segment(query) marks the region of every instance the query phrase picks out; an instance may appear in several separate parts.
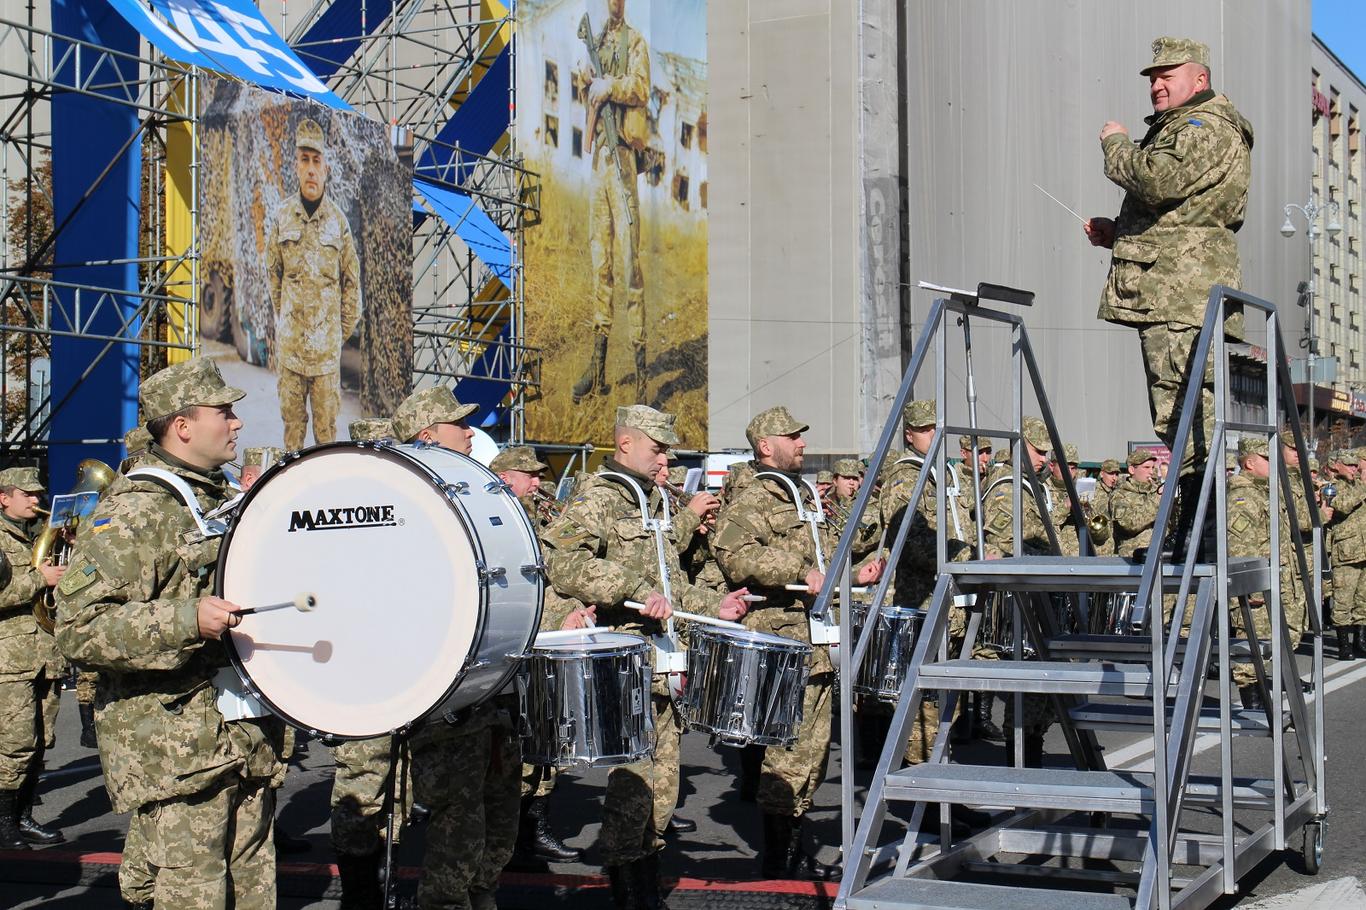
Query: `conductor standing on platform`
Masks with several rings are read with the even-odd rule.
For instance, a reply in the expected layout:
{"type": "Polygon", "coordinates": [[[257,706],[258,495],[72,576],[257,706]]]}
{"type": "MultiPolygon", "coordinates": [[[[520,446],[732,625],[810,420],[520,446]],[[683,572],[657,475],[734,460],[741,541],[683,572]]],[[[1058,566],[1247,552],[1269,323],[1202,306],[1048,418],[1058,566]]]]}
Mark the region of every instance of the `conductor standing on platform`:
{"type": "MultiPolygon", "coordinates": [[[[1199,482],[1197,467],[1205,462],[1213,424],[1213,371],[1191,362],[1212,284],[1240,287],[1240,265],[1235,233],[1243,224],[1251,172],[1252,127],[1227,98],[1212,91],[1208,46],[1190,39],[1165,37],[1153,41],[1153,63],[1141,71],[1149,80],[1153,114],[1144,120],[1150,128],[1139,142],[1131,141],[1123,124],[1108,120],[1100,132],[1106,177],[1126,191],[1117,219],[1091,218],[1084,227],[1090,243],[1114,251],[1098,318],[1138,329],[1156,435],[1170,448],[1174,444],[1187,382],[1195,369],[1204,372],[1201,412],[1196,417],[1193,444],[1179,455],[1183,532],[1191,524],[1199,482]]],[[[1226,329],[1235,337],[1241,335],[1242,316],[1231,316],[1226,329]]]]}

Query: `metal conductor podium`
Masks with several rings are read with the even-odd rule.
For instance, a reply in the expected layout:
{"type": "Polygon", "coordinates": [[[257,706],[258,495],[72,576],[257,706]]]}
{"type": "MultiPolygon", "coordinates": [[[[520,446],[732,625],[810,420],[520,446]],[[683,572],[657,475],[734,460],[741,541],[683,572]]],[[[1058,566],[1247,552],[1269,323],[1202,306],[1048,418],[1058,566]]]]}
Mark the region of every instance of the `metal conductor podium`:
{"type": "MultiPolygon", "coordinates": [[[[1021,438],[1028,390],[1058,452],[1063,448],[1022,318],[992,303],[1029,304],[1029,293],[982,284],[976,292],[940,289],[868,469],[877,477],[901,433],[902,415],[917,380],[933,356],[937,425],[912,497],[899,526],[886,528],[891,552],[868,615],[886,606],[889,584],[929,478],[950,476],[944,442],[955,434],[1009,441],[1014,551],[999,559],[947,560],[946,482],[935,483],[938,576],[870,785],[861,801],[853,777],[855,678],[869,654],[874,622],[854,630],[848,610],[841,611],[845,661],[840,674],[844,874],[836,906],[853,910],[1008,908],[1012,910],[1137,910],[1203,907],[1237,890],[1238,877],[1278,851],[1302,848],[1307,869],[1318,872],[1325,814],[1323,697],[1306,700],[1291,644],[1286,608],[1293,600],[1288,584],[1308,593],[1305,636],[1312,644],[1312,689],[1323,693],[1322,526],[1313,507],[1308,528],[1297,520],[1294,497],[1315,501],[1275,305],[1230,288],[1214,286],[1192,364],[1213,366],[1214,426],[1194,521],[1215,528],[1212,548],[1193,532],[1184,552],[1161,552],[1177,507],[1177,483],[1166,484],[1144,560],[1091,555],[1083,507],[1067,471],[1064,489],[1082,556],[1063,556],[1051,522],[1044,520],[1053,555],[1025,555],[1021,543],[1022,497],[1031,496],[1044,517],[1050,510],[1021,438]],[[1066,740],[1066,754],[1048,756],[1047,767],[1024,767],[1022,735],[1004,764],[966,764],[953,759],[949,731],[961,694],[988,691],[1014,700],[1014,717],[1021,720],[1025,696],[1046,699],[1066,740]],[[1229,555],[1228,490],[1222,455],[1232,432],[1268,440],[1270,516],[1287,513],[1294,560],[1229,555]],[[1266,422],[1231,419],[1224,317],[1233,308],[1264,315],[1267,331],[1266,422]],[[971,363],[973,322],[1003,326],[1011,339],[1012,419],[1006,428],[979,425],[971,363]],[[947,339],[954,317],[965,338],[968,427],[947,424],[947,339]],[[936,698],[941,722],[928,762],[906,766],[903,752],[924,700],[936,698]],[[985,616],[1013,618],[1014,635],[999,661],[977,657],[985,616]],[[1110,765],[1106,748],[1125,734],[1151,743],[1151,766],[1110,765]],[[955,841],[949,823],[951,804],[990,810],[992,826],[955,841]],[[1244,708],[1232,688],[1233,664],[1251,665],[1263,707],[1244,708]],[[1277,430],[1282,419],[1293,431],[1301,469],[1291,476],[1281,459],[1277,430]],[[950,648],[950,611],[966,609],[966,634],[950,648]],[[938,835],[920,833],[928,805],[940,804],[938,835]],[[1254,611],[1267,609],[1271,636],[1259,639],[1254,611]]],[[[868,483],[860,491],[830,567],[834,587],[823,592],[814,610],[828,609],[837,590],[849,604],[852,533],[874,496],[868,483]]],[[[1185,395],[1174,451],[1182,452],[1194,433],[1202,388],[1193,382],[1185,395]]],[[[975,484],[978,555],[984,553],[981,483],[975,484]]],[[[1270,521],[1270,553],[1281,553],[1281,521],[1270,521]]]]}

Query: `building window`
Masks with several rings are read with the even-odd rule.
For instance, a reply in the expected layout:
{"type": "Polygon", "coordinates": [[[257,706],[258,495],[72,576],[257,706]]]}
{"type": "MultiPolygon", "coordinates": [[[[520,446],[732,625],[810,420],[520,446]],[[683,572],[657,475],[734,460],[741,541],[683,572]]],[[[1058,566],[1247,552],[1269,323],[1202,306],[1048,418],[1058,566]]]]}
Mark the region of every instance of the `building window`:
{"type": "Polygon", "coordinates": [[[550,115],[545,115],[545,144],[552,147],[558,147],[558,130],[559,128],[558,117],[550,115]]]}
{"type": "Polygon", "coordinates": [[[699,204],[701,208],[705,210],[708,206],[708,181],[702,181],[699,185],[699,204]]]}
{"type": "Polygon", "coordinates": [[[691,148],[693,139],[694,127],[692,123],[682,122],[680,130],[680,143],[683,148],[691,148]]]}
{"type": "Polygon", "coordinates": [[[697,125],[698,135],[698,149],[704,153],[708,152],[707,151],[708,129],[706,112],[704,111],[699,117],[697,125]]]}
{"type": "Polygon", "coordinates": [[[687,175],[680,172],[676,172],[673,178],[672,189],[672,195],[675,201],[677,202],[686,210],[689,206],[689,179],[687,175]]]}
{"type": "Polygon", "coordinates": [[[575,126],[572,130],[572,156],[580,158],[583,156],[583,131],[575,126]]]}
{"type": "Polygon", "coordinates": [[[545,78],[544,91],[545,99],[547,103],[552,105],[558,103],[558,92],[559,88],[558,77],[558,67],[556,63],[548,59],[545,62],[544,80],[545,78]]]}

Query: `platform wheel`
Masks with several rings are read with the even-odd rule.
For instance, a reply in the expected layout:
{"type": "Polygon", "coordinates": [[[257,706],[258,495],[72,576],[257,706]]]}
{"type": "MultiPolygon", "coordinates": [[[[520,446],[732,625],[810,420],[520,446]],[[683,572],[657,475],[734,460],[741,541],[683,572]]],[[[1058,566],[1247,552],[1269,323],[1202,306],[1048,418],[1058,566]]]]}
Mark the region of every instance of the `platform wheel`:
{"type": "Polygon", "coordinates": [[[1303,831],[1303,848],[1302,853],[1305,870],[1309,875],[1316,875],[1321,871],[1323,852],[1324,833],[1322,821],[1316,820],[1305,824],[1303,831]]]}

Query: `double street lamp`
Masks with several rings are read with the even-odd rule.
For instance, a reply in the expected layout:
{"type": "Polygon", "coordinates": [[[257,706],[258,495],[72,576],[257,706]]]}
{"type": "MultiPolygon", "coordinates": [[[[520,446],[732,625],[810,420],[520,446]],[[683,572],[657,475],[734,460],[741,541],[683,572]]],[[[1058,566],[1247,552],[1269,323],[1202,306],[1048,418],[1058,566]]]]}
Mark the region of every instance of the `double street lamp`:
{"type": "Polygon", "coordinates": [[[1305,218],[1307,225],[1306,235],[1310,243],[1311,265],[1311,275],[1305,286],[1307,294],[1307,321],[1308,353],[1306,359],[1306,376],[1308,388],[1308,446],[1312,455],[1315,448],[1315,382],[1316,350],[1314,336],[1315,313],[1314,308],[1315,281],[1312,274],[1313,254],[1313,245],[1319,236],[1318,217],[1327,212],[1328,220],[1325,229],[1331,238],[1342,231],[1342,224],[1338,221],[1339,205],[1334,199],[1320,206],[1316,195],[1312,191],[1308,202],[1303,205],[1289,203],[1284,206],[1285,220],[1280,229],[1281,235],[1288,239],[1294,236],[1296,228],[1291,211],[1297,211],[1305,218]]]}

